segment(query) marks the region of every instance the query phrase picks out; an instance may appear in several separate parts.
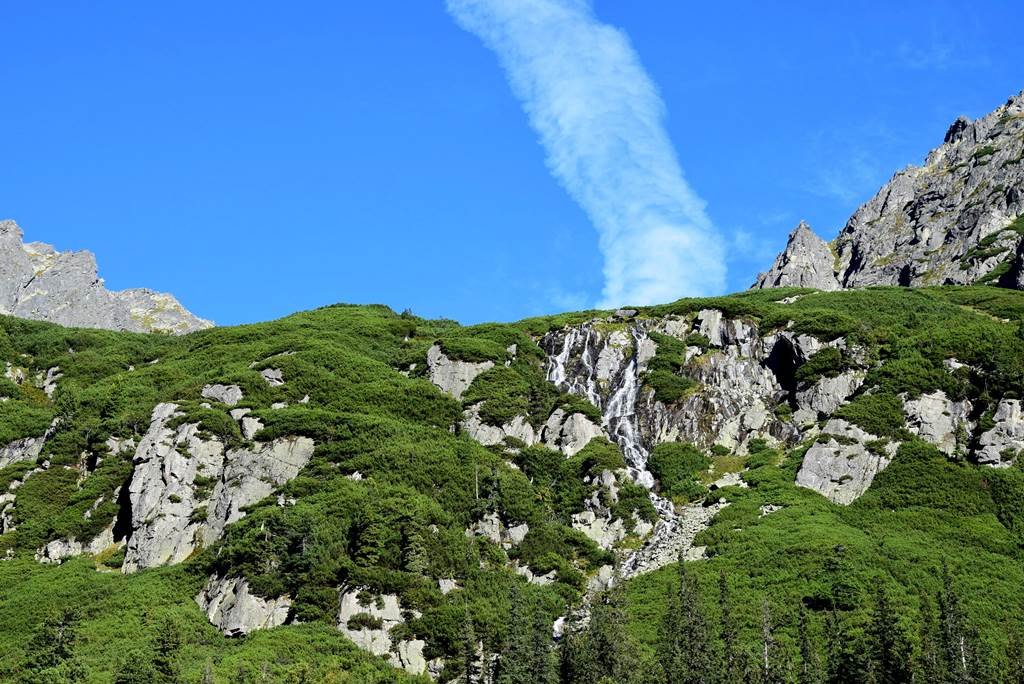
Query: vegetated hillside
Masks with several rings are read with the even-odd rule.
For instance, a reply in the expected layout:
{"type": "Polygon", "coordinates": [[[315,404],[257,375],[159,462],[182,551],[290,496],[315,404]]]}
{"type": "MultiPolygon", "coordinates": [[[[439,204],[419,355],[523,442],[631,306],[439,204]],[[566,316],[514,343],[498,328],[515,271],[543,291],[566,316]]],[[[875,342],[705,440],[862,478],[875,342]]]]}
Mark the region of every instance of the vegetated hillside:
{"type": "Polygon", "coordinates": [[[47,681],[393,681],[412,676],[479,681],[707,681],[707,674],[733,681],[897,681],[912,671],[919,681],[992,681],[1020,675],[1021,507],[1024,475],[1015,465],[1024,442],[1019,400],[1024,381],[1024,293],[980,287],[912,289],[880,288],[854,291],[766,290],[629,311],[591,312],[468,328],[376,307],[332,306],[263,324],[205,330],[178,338],[74,329],[0,317],[0,354],[8,365],[0,396],[0,555],[0,673],[7,680],[47,681]],[[681,583],[675,554],[688,558],[681,583]]]}

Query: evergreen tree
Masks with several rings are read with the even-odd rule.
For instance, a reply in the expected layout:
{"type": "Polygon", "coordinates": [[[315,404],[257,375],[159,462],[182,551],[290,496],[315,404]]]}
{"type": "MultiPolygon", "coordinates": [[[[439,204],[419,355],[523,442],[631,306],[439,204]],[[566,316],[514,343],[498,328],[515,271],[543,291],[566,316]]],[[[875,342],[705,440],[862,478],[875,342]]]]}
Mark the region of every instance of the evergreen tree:
{"type": "Polygon", "coordinates": [[[605,591],[599,600],[592,605],[590,623],[587,628],[584,655],[585,670],[593,678],[576,680],[580,682],[598,682],[606,679],[617,684],[633,681],[636,674],[637,662],[633,648],[625,630],[626,618],[624,593],[620,581],[614,581],[611,589],[605,591]]]}
{"type": "Polygon", "coordinates": [[[742,670],[740,666],[740,657],[737,651],[737,631],[732,612],[731,600],[726,573],[722,570],[719,575],[720,636],[722,644],[722,681],[729,683],[743,681],[742,670]]]}
{"type": "Polygon", "coordinates": [[[558,684],[556,661],[552,648],[552,625],[548,615],[538,603],[534,603],[532,607],[531,652],[532,657],[530,669],[532,677],[531,682],[535,684],[558,684]]]}
{"type": "Polygon", "coordinates": [[[87,673],[74,655],[77,642],[77,628],[81,617],[74,608],[67,608],[51,614],[44,621],[39,630],[28,645],[23,681],[28,682],[54,682],[63,683],[83,681],[87,673]]]}
{"type": "Polygon", "coordinates": [[[959,684],[963,684],[974,681],[972,666],[974,662],[974,654],[966,621],[959,599],[953,587],[947,563],[943,562],[942,570],[943,588],[939,595],[940,634],[943,654],[950,681],[959,684]]]}
{"type": "Polygon", "coordinates": [[[429,568],[429,554],[424,540],[422,535],[418,529],[414,528],[407,532],[404,552],[404,562],[405,570],[411,573],[425,575],[429,568]]]}
{"type": "Polygon", "coordinates": [[[153,651],[153,666],[157,677],[156,681],[171,684],[179,681],[179,674],[176,662],[177,654],[181,646],[181,640],[180,629],[176,621],[169,617],[165,617],[157,623],[155,641],[153,651]]]}
{"type": "Polygon", "coordinates": [[[879,684],[893,684],[910,681],[910,674],[904,655],[904,641],[883,584],[879,580],[876,590],[868,641],[868,651],[865,655],[868,659],[872,676],[879,684]]]}
{"type": "Polygon", "coordinates": [[[818,653],[810,632],[809,617],[805,606],[801,602],[799,610],[798,632],[801,664],[798,680],[801,684],[818,684],[821,680],[821,671],[818,653]]]}
{"type": "Polygon", "coordinates": [[[825,624],[827,659],[827,683],[832,684],[844,684],[848,682],[862,681],[865,677],[865,670],[857,655],[855,639],[848,629],[842,614],[834,607],[826,617],[825,624]]]}
{"type": "Polygon", "coordinates": [[[767,684],[773,684],[784,681],[784,672],[780,662],[778,645],[775,639],[772,612],[769,604],[766,599],[762,604],[761,645],[759,666],[761,673],[761,681],[767,684]]]}
{"type": "Polygon", "coordinates": [[[943,652],[939,626],[932,601],[927,595],[922,594],[920,599],[919,654],[917,661],[917,678],[925,682],[944,682],[947,678],[946,660],[943,652]]]}
{"type": "Polygon", "coordinates": [[[141,650],[135,650],[127,653],[117,665],[115,671],[114,684],[153,684],[159,681],[163,681],[154,666],[153,657],[149,652],[141,650]]]}
{"type": "Polygon", "coordinates": [[[533,680],[531,669],[533,664],[533,641],[531,632],[533,625],[526,600],[518,583],[512,583],[510,595],[510,608],[508,624],[508,638],[504,647],[499,655],[495,680],[495,684],[532,684],[533,680]]]}
{"type": "Polygon", "coordinates": [[[472,684],[479,681],[478,656],[478,644],[472,617],[468,602],[464,603],[462,638],[462,670],[467,684],[472,684]]]}
{"type": "Polygon", "coordinates": [[[659,646],[659,656],[667,684],[697,684],[710,681],[716,670],[713,657],[710,633],[700,605],[699,587],[695,578],[687,572],[685,563],[681,554],[678,563],[678,584],[675,592],[668,597],[668,606],[659,646]]]}

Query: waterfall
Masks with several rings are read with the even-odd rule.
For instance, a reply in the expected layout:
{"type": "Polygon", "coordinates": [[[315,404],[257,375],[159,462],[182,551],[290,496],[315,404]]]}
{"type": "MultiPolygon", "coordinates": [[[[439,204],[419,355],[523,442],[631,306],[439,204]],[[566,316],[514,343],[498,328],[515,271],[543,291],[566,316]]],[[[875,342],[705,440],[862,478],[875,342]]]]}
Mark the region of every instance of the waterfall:
{"type": "Polygon", "coordinates": [[[626,362],[613,373],[613,390],[606,401],[599,391],[596,365],[594,361],[596,348],[601,335],[589,325],[565,331],[561,348],[557,354],[549,357],[548,380],[564,391],[584,396],[602,411],[602,425],[608,435],[621,449],[631,478],[637,483],[649,490],[649,496],[663,521],[675,519],[672,503],[653,492],[655,479],[647,468],[649,453],[642,441],[636,421],[636,405],[640,389],[640,370],[637,353],[646,334],[634,326],[631,330],[634,352],[626,362]],[[580,368],[570,375],[568,366],[574,352],[578,353],[580,368]]]}
{"type": "Polygon", "coordinates": [[[642,547],[632,552],[620,564],[619,571],[622,578],[626,579],[661,567],[676,560],[680,552],[690,548],[696,536],[725,504],[721,503],[708,506],[699,503],[686,506],[677,512],[674,504],[653,491],[655,480],[647,468],[649,452],[641,437],[636,414],[641,387],[640,376],[642,372],[638,357],[643,342],[647,340],[645,330],[636,325],[631,328],[633,354],[610,371],[609,387],[603,387],[597,377],[597,361],[609,341],[589,323],[581,326],[550,334],[540,345],[547,351],[549,360],[547,378],[561,390],[585,397],[601,410],[602,425],[608,437],[621,448],[631,479],[646,488],[659,517],[652,533],[642,547]]]}

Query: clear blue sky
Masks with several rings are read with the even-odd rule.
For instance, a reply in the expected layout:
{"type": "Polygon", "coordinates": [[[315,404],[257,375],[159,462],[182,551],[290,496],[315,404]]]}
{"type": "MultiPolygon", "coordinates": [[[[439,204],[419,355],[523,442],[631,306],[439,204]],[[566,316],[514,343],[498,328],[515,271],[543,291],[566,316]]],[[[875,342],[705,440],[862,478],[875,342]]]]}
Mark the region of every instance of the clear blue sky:
{"type": "MultiPolygon", "coordinates": [[[[448,15],[443,0],[362,2],[4,3],[4,57],[0,65],[0,215],[18,220],[29,239],[96,252],[109,287],[144,286],[172,292],[196,313],[226,324],[268,319],[333,302],[379,303],[469,322],[512,319],[593,304],[601,297],[603,261],[592,222],[549,172],[541,145],[494,54],[448,15]]],[[[922,160],[957,115],[981,116],[1024,87],[1024,3],[870,2],[839,10],[836,3],[704,3],[595,1],[595,18],[624,32],[666,105],[666,130],[691,188],[707,203],[707,215],[725,238],[729,290],[744,289],[770,261],[800,217],[831,239],[851,212],[899,168],[922,160]]]]}

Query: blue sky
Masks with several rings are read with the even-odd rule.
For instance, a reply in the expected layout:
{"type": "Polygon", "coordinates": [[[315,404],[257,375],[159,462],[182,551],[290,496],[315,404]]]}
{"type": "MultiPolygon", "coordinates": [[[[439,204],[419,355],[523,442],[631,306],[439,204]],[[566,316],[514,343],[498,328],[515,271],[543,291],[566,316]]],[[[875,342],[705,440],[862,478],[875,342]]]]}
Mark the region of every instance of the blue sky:
{"type": "MultiPolygon", "coordinates": [[[[96,252],[109,287],[145,286],[173,292],[194,312],[223,324],[269,319],[332,302],[380,303],[469,322],[512,319],[596,304],[608,289],[606,266],[629,250],[629,240],[611,241],[602,253],[593,210],[576,201],[589,194],[558,173],[522,91],[509,86],[509,63],[447,11],[444,0],[377,0],[371,3],[182,2],[169,4],[105,2],[8,3],[4,10],[4,57],[0,64],[4,103],[0,110],[0,215],[18,220],[28,239],[96,252]]],[[[821,3],[744,3],[614,2],[557,0],[619,31],[664,106],[663,133],[690,189],[702,202],[725,274],[684,259],[682,287],[731,291],[745,288],[768,263],[801,217],[828,238],[896,169],[922,160],[957,115],[981,116],[1024,87],[1024,7],[1018,2],[857,3],[856,9],[821,3]]],[[[606,203],[634,191],[603,183],[588,177],[606,203]]]]}

